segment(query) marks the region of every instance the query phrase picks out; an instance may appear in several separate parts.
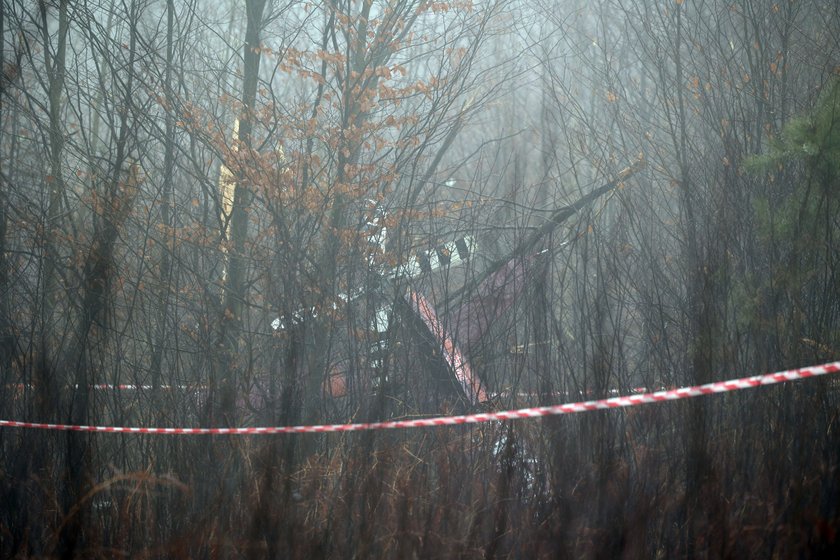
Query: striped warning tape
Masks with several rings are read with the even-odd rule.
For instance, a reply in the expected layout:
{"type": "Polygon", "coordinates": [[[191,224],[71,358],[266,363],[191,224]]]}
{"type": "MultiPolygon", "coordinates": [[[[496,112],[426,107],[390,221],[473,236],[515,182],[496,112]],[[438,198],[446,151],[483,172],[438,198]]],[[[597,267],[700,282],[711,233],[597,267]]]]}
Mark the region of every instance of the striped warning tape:
{"type": "MultiPolygon", "coordinates": [[[[155,389],[155,385],[149,384],[119,384],[100,383],[86,386],[90,389],[101,391],[130,391],[134,390],[141,391],[150,391],[155,389]]],[[[182,384],[178,385],[158,385],[157,388],[164,391],[183,390],[192,390],[197,391],[210,389],[208,385],[193,385],[182,384]]],[[[31,390],[37,388],[35,384],[14,383],[5,385],[10,388],[20,390],[31,390]]],[[[80,386],[76,384],[71,387],[77,390],[80,386]]]]}
{"type": "Polygon", "coordinates": [[[25,428],[83,432],[188,435],[247,435],[338,432],[447,426],[568,414],[597,410],[636,406],[644,404],[692,398],[704,395],[727,392],[787,382],[840,372],[840,361],[814,366],[684,388],[597,400],[514,410],[422,419],[402,420],[368,423],[266,427],[212,428],[174,428],[95,426],[37,423],[0,420],[0,427],[25,428]]]}

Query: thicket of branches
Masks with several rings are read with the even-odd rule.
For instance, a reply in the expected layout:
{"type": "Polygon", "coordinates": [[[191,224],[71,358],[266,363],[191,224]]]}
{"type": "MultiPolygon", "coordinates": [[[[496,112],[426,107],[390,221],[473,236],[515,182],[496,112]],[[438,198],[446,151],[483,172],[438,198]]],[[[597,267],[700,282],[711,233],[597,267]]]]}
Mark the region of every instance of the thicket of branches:
{"type": "MultiPolygon", "coordinates": [[[[92,425],[214,427],[382,420],[544,404],[711,381],[840,359],[840,6],[825,1],[687,1],[430,2],[423,0],[248,0],[228,4],[198,0],[2,0],[0,33],[0,419],[92,425]],[[515,256],[529,263],[522,287],[465,353],[472,370],[482,379],[490,401],[477,406],[461,391],[436,342],[406,306],[408,290],[424,293],[444,318],[480,293],[485,279],[515,256]],[[421,252],[469,236],[476,242],[465,262],[408,278],[389,273],[421,252]],[[383,334],[371,326],[385,314],[391,327],[383,334]]],[[[174,437],[0,429],[0,557],[693,557],[814,557],[840,550],[840,451],[837,381],[823,380],[690,401],[509,424],[337,435],[174,437]]]]}

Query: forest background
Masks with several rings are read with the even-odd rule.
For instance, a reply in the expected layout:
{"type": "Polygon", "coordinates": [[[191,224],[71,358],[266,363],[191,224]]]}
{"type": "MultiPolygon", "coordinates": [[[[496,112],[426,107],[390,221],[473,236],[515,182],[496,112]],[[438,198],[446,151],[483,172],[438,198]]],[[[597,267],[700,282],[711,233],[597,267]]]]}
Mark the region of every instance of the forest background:
{"type": "MultiPolygon", "coordinates": [[[[371,319],[384,308],[397,326],[400,297],[383,308],[383,272],[430,248],[471,235],[477,249],[465,262],[418,282],[438,307],[471,297],[484,274],[543,230],[526,285],[467,355],[497,410],[703,382],[840,360],[840,3],[815,0],[372,1],[2,0],[0,30],[0,418],[40,422],[176,427],[269,426],[431,416],[476,408],[439,373],[445,366],[415,329],[390,329],[387,341],[372,341],[371,319]],[[613,187],[549,230],[545,226],[555,212],[604,185],[613,187]],[[97,384],[132,385],[130,390],[96,390],[97,384]]],[[[168,437],[0,429],[0,556],[5,557],[653,557],[814,557],[840,550],[840,447],[837,382],[828,379],[685,402],[516,423],[358,434],[243,437],[168,437]]]]}

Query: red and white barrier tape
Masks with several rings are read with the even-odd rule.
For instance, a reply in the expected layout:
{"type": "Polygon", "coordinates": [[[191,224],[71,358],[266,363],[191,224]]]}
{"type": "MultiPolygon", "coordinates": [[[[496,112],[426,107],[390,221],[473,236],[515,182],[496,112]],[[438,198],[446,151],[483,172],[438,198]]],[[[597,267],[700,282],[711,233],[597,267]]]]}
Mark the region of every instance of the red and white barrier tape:
{"type": "Polygon", "coordinates": [[[643,404],[677,400],[787,382],[840,372],[840,361],[825,364],[762,375],[712,383],[698,386],[590,401],[506,411],[442,417],[369,423],[273,427],[213,428],[159,428],[94,426],[36,423],[0,420],[0,427],[26,428],[86,432],[194,435],[257,435],[264,434],[340,432],[458,425],[576,413],[597,410],[637,406],[643,404]]]}
{"type": "MultiPolygon", "coordinates": [[[[130,384],[112,384],[103,383],[88,385],[88,388],[99,391],[130,391],[134,390],[143,391],[152,391],[156,386],[149,384],[142,385],[130,384]]],[[[158,388],[165,391],[178,390],[192,390],[196,391],[209,389],[208,385],[159,385],[158,388]]],[[[19,390],[29,389],[30,390],[37,388],[32,384],[14,383],[16,384],[7,384],[7,387],[19,390]]],[[[79,384],[71,386],[75,389],[79,389],[79,384]]]]}

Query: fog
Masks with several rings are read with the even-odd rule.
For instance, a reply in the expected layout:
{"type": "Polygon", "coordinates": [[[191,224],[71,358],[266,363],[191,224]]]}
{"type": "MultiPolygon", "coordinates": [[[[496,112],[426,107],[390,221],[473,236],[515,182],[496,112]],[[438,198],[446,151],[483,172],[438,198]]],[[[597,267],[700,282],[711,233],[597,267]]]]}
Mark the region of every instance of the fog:
{"type": "Polygon", "coordinates": [[[836,376],[645,406],[477,424],[329,433],[220,434],[83,432],[76,428],[275,428],[402,421],[513,410],[666,390],[840,361],[840,6],[826,1],[604,0],[582,1],[270,0],[3,0],[0,16],[0,462],[0,558],[560,558],[829,557],[840,552],[840,448],[836,376]]]}

